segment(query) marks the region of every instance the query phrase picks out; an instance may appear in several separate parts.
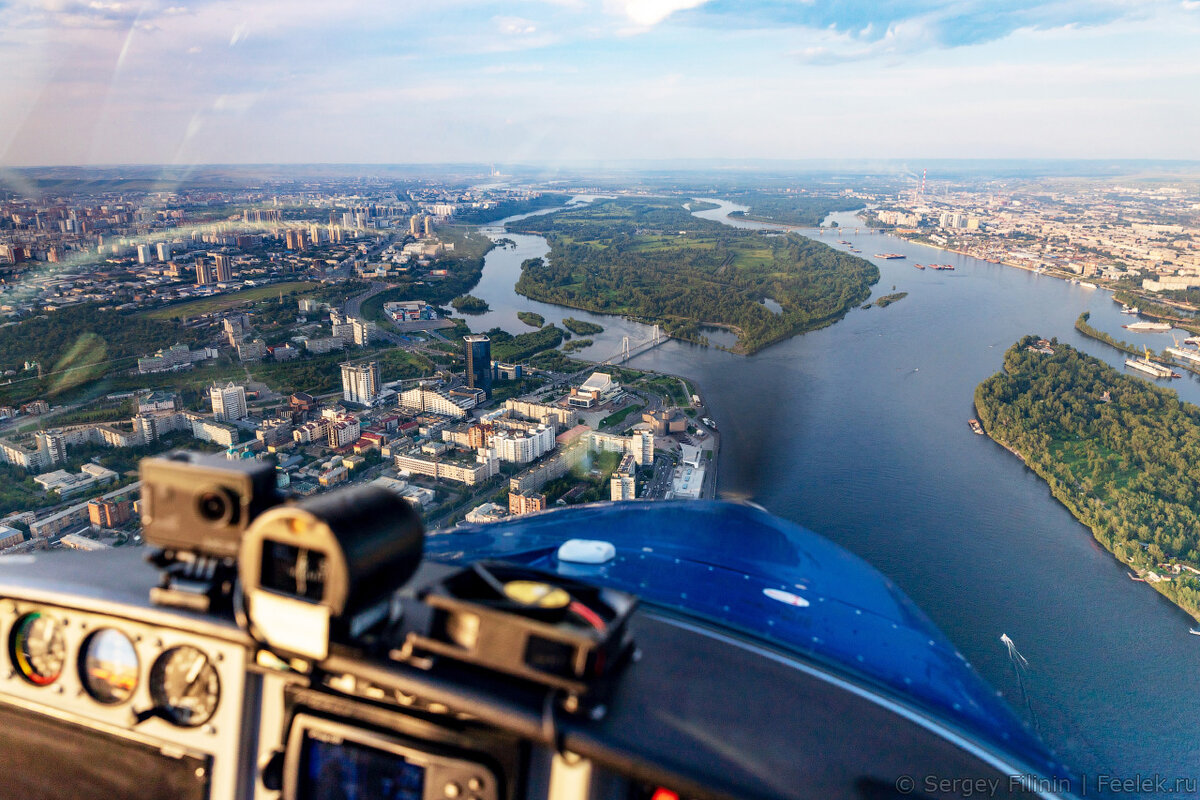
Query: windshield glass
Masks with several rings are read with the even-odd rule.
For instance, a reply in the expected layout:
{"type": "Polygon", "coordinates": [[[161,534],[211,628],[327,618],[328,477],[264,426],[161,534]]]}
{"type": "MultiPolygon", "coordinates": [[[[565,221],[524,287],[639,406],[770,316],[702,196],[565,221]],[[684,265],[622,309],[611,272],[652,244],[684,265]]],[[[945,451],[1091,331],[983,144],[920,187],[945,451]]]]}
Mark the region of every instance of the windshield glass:
{"type": "MultiPolygon", "coordinates": [[[[748,500],[849,550],[893,581],[1045,742],[1082,775],[1188,777],[1196,762],[1194,660],[1200,611],[1200,109],[1195,102],[1200,5],[1194,2],[894,3],[583,0],[358,4],[0,0],[0,548],[6,553],[141,546],[138,461],[179,448],[274,463],[278,487],[296,498],[370,482],[406,497],[432,532],[509,520],[568,506],[629,501],[748,500]]],[[[795,581],[776,590],[819,606],[795,581]]],[[[234,513],[211,497],[198,513],[234,513]]],[[[695,560],[731,569],[732,554],[695,560]]]]}

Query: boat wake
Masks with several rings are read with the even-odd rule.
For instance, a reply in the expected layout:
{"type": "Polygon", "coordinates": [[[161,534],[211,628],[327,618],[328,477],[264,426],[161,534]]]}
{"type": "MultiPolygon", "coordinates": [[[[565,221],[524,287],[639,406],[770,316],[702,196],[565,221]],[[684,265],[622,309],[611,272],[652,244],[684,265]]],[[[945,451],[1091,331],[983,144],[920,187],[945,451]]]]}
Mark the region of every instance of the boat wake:
{"type": "Polygon", "coordinates": [[[1004,632],[999,639],[1006,647],[1017,678],[1018,684],[1024,704],[1030,720],[1036,730],[1040,731],[1040,723],[1033,709],[1025,684],[1025,679],[1029,664],[1028,660],[1020,653],[1012,639],[1004,632]]]}

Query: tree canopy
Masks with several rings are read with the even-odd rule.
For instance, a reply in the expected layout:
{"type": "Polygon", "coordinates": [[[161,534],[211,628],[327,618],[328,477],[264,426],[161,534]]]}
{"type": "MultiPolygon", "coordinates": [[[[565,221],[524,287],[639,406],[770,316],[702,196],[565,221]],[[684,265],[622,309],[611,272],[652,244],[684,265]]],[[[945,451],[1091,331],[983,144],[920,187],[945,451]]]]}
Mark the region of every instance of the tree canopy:
{"type": "Polygon", "coordinates": [[[1068,346],[1052,341],[1053,355],[1027,349],[1037,338],[1027,336],[1006,352],[1003,371],[980,384],[975,393],[977,412],[988,433],[998,442],[1021,455],[1029,466],[1049,483],[1052,493],[1120,560],[1141,572],[1154,570],[1171,579],[1154,583],[1154,587],[1200,620],[1200,578],[1183,568],[1177,576],[1173,565],[1182,564],[1200,568],[1200,408],[1180,401],[1176,393],[1119,371],[1068,346]]]}
{"type": "Polygon", "coordinates": [[[739,335],[737,351],[751,353],[790,336],[833,323],[868,297],[880,273],[871,262],[839,251],[805,237],[732,228],[720,223],[693,217],[674,203],[644,199],[603,201],[510,223],[510,230],[545,234],[551,246],[549,259],[529,259],[524,264],[515,290],[531,298],[596,312],[627,315],[662,324],[668,333],[683,339],[702,340],[701,325],[732,327],[739,335]],[[773,300],[783,309],[779,314],[767,307],[764,300],[773,300]]]}

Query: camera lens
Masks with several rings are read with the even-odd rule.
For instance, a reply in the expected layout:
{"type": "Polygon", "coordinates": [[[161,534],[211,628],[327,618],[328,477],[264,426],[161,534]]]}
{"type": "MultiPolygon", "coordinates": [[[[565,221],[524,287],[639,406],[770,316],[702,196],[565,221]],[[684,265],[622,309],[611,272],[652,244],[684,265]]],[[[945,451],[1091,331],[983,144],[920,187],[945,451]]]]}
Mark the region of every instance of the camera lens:
{"type": "Polygon", "coordinates": [[[206,521],[213,523],[223,523],[232,522],[236,512],[236,508],[227,492],[216,490],[207,490],[200,493],[197,498],[197,507],[200,517],[206,521]]]}

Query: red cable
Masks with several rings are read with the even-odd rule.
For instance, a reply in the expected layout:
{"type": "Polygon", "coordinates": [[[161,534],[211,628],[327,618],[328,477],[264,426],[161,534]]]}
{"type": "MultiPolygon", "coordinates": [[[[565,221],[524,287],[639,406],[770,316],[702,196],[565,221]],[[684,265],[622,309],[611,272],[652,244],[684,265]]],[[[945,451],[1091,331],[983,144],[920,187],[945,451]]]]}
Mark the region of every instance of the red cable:
{"type": "Polygon", "coordinates": [[[577,600],[573,600],[569,606],[569,610],[576,614],[598,631],[602,633],[606,630],[606,623],[596,612],[577,600]]]}

